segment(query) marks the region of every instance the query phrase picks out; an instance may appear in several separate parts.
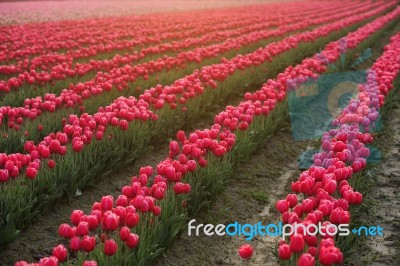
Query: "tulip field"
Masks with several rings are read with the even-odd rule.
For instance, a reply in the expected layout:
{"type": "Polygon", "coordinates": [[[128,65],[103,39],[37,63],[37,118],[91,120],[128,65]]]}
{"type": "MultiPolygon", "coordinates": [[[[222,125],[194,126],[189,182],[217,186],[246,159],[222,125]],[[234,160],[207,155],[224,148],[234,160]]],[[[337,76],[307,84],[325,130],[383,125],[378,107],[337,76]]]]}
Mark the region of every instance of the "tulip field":
{"type": "MultiPolygon", "coordinates": [[[[0,2],[0,265],[243,265],[346,265],[358,252],[349,252],[363,241],[328,233],[329,225],[362,224],[361,212],[370,201],[365,193],[367,169],[378,166],[370,164],[371,145],[389,137],[376,131],[381,117],[391,112],[387,102],[395,102],[400,68],[400,6],[396,0],[314,1],[158,1],[97,1],[0,2]],[[239,236],[228,238],[228,244],[200,244],[199,237],[187,237],[188,222],[206,215],[235,184],[240,169],[268,167],[251,157],[266,144],[274,150],[274,140],[289,122],[289,95],[310,82],[349,71],[364,71],[363,79],[356,82],[357,92],[330,122],[330,128],[307,143],[317,150],[301,173],[297,167],[284,183],[271,180],[264,186],[254,184],[257,193],[229,195],[234,200],[246,202],[256,197],[271,214],[265,221],[308,226],[321,224],[327,228],[323,236],[302,231],[285,238],[265,236],[271,240],[253,242],[239,236]],[[207,250],[225,248],[228,258],[208,261],[214,255],[207,250]],[[206,253],[207,260],[195,257],[206,253]]],[[[249,207],[241,211],[244,224],[254,214],[249,207]]],[[[277,158],[268,158],[284,172],[288,165],[277,158]]],[[[278,153],[290,157],[290,151],[282,149],[278,153]]],[[[278,140],[291,146],[294,139],[278,140]]],[[[237,218],[228,214],[227,222],[237,218]]]]}

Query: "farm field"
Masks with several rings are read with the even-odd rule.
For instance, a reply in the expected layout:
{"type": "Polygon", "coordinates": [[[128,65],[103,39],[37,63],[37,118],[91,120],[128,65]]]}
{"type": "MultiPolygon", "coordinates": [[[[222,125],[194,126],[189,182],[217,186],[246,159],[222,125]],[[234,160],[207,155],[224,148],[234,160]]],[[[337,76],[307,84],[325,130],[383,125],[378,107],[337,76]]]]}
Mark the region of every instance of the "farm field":
{"type": "Polygon", "coordinates": [[[15,1],[0,3],[0,265],[305,265],[400,265],[399,155],[400,139],[398,124],[400,92],[400,5],[396,0],[360,1],[275,1],[271,0],[231,1],[108,1],[15,1]]]}

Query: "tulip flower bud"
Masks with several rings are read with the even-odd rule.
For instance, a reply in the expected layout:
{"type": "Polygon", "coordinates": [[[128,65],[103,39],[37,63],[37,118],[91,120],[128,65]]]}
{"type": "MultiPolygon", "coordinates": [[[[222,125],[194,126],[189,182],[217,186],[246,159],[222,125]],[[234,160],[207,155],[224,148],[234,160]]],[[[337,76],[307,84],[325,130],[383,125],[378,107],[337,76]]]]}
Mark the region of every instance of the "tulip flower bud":
{"type": "Polygon", "coordinates": [[[292,252],[297,253],[303,251],[303,250],[305,243],[303,235],[297,234],[293,235],[291,235],[290,240],[290,249],[292,252]]]}
{"type": "Polygon", "coordinates": [[[281,244],[278,249],[278,255],[280,259],[285,260],[289,260],[291,257],[291,250],[289,245],[285,244],[281,244]]]}
{"type": "Polygon", "coordinates": [[[64,223],[65,224],[61,224],[58,231],[60,236],[66,238],[71,238],[75,236],[76,230],[73,230],[68,224],[64,223]]]}
{"type": "Polygon", "coordinates": [[[26,170],[26,176],[30,179],[34,179],[36,176],[38,172],[38,170],[34,168],[30,167],[29,166],[26,170]]]}
{"type": "Polygon", "coordinates": [[[74,210],[71,214],[70,219],[72,224],[76,226],[77,225],[78,225],[81,220],[81,218],[84,214],[85,213],[81,210],[74,210]]]}
{"type": "Polygon", "coordinates": [[[290,208],[292,208],[297,205],[297,195],[295,194],[288,194],[286,198],[287,203],[288,203],[290,208]]]}
{"type": "Polygon", "coordinates": [[[64,262],[66,260],[67,256],[68,253],[66,247],[65,249],[64,245],[61,244],[57,246],[53,249],[52,255],[57,258],[59,262],[64,262]]]}
{"type": "Polygon", "coordinates": [[[114,231],[118,228],[120,221],[120,217],[117,215],[113,213],[108,211],[109,212],[104,213],[102,220],[102,226],[104,230],[113,231],[114,231]]]}
{"type": "Polygon", "coordinates": [[[311,266],[315,265],[315,259],[311,254],[305,253],[303,254],[302,254],[298,260],[297,265],[300,266],[311,266]]]}
{"type": "Polygon", "coordinates": [[[76,235],[80,236],[84,236],[88,234],[89,232],[89,226],[87,222],[81,221],[78,225],[76,231],[76,235]]]}
{"type": "Polygon", "coordinates": [[[84,266],[97,266],[97,262],[92,260],[93,261],[83,261],[85,262],[81,265],[84,266]]]}
{"type": "Polygon", "coordinates": [[[253,249],[254,251],[253,247],[248,244],[246,244],[242,245],[239,249],[239,253],[240,257],[242,257],[244,259],[249,259],[253,254],[253,249]]]}
{"type": "Polygon", "coordinates": [[[128,205],[128,200],[126,196],[124,195],[119,195],[116,201],[116,206],[123,206],[123,207],[128,205]]]}
{"type": "Polygon", "coordinates": [[[285,200],[280,200],[278,201],[277,201],[276,205],[276,209],[281,213],[283,213],[287,211],[288,211],[289,205],[287,201],[285,200]]]}
{"type": "Polygon", "coordinates": [[[118,247],[116,243],[113,239],[109,239],[105,241],[104,246],[104,251],[105,255],[109,256],[113,256],[116,252],[118,247]]]}
{"type": "Polygon", "coordinates": [[[125,241],[126,245],[130,248],[135,248],[139,243],[139,236],[136,234],[130,233],[128,239],[125,241]]]}
{"type": "Polygon", "coordinates": [[[40,258],[39,265],[48,266],[58,266],[59,264],[58,258],[57,258],[53,256],[49,257],[45,257],[41,259],[40,258]]]}
{"type": "Polygon", "coordinates": [[[125,226],[124,226],[122,227],[121,228],[119,234],[121,240],[123,241],[127,241],[129,237],[130,233],[131,233],[129,228],[125,226]]]}
{"type": "Polygon", "coordinates": [[[95,237],[93,237],[86,235],[86,237],[85,235],[81,241],[81,246],[82,250],[88,253],[94,250],[94,249],[96,245],[96,241],[95,237]]]}
{"type": "Polygon", "coordinates": [[[74,236],[76,237],[71,238],[70,243],[70,248],[72,252],[76,252],[80,250],[81,246],[81,242],[79,238],[79,237],[74,236]]]}
{"type": "Polygon", "coordinates": [[[103,211],[111,210],[113,207],[113,197],[110,195],[106,196],[103,196],[101,202],[101,207],[103,211]]]}
{"type": "Polygon", "coordinates": [[[127,226],[131,228],[137,225],[139,221],[139,215],[136,213],[127,213],[126,216],[125,221],[127,226]]]}

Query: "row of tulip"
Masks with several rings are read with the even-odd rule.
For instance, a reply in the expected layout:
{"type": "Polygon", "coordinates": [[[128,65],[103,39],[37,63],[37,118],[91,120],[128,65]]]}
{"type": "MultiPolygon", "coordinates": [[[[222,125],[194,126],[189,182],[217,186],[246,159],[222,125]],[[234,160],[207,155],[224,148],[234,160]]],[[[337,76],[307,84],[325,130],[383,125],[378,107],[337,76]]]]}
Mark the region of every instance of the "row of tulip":
{"type": "MultiPolygon", "coordinates": [[[[77,63],[73,68],[73,61],[77,59],[96,57],[108,57],[119,51],[125,51],[136,48],[152,45],[158,45],[162,47],[166,44],[160,42],[169,40],[178,41],[193,38],[193,36],[199,36],[213,32],[243,28],[241,33],[246,33],[252,30],[259,30],[270,25],[281,25],[289,20],[294,16],[298,17],[302,15],[306,16],[316,11],[304,10],[303,14],[299,14],[297,10],[276,10],[276,14],[266,19],[260,16],[262,9],[252,10],[251,16],[246,12],[225,23],[219,23],[218,19],[211,24],[205,25],[198,25],[196,29],[188,28],[190,30],[180,29],[176,37],[175,24],[169,24],[172,29],[166,28],[162,28],[163,34],[157,33],[150,36],[144,35],[139,35],[133,40],[103,40],[103,42],[94,44],[79,50],[69,50],[64,54],[55,53],[45,54],[28,60],[20,61],[15,64],[11,64],[0,66],[0,73],[9,75],[12,74],[17,75],[26,72],[34,71],[38,68],[43,71],[41,74],[49,74],[56,70],[60,68],[68,69],[76,74],[82,75],[77,63]],[[103,43],[107,43],[107,47],[104,47],[103,43]],[[285,15],[284,19],[280,18],[285,15]],[[105,51],[106,55],[102,55],[105,51]]],[[[338,6],[332,6],[328,5],[318,10],[330,10],[338,6]]],[[[140,24],[142,32],[144,27],[140,24]]],[[[118,60],[118,55],[113,59],[118,60]]]]}
{"type": "MultiPolygon", "coordinates": [[[[76,263],[84,265],[119,265],[147,263],[162,251],[162,247],[168,244],[177,233],[184,223],[186,214],[192,215],[196,213],[202,202],[219,189],[240,158],[245,158],[249,148],[254,141],[262,141],[262,135],[269,133],[276,127],[285,111],[282,104],[277,104],[284,100],[287,90],[294,89],[289,81],[298,78],[303,82],[310,78],[315,78],[326,70],[328,64],[337,60],[341,54],[340,41],[328,44],[322,53],[304,61],[295,67],[289,67],[274,80],[270,80],[263,85],[262,89],[254,93],[246,93],[242,102],[237,107],[229,106],[214,119],[214,125],[208,129],[195,131],[187,136],[182,130],[176,134],[177,141],[170,141],[169,156],[154,168],[149,166],[141,168],[138,175],[133,177],[131,184],[123,187],[120,195],[115,199],[110,195],[102,197],[101,202],[95,202],[90,213],[86,214],[80,210],[73,211],[70,217],[72,226],[66,223],[59,226],[59,235],[68,241],[70,251],[75,255],[76,263]]],[[[346,36],[349,48],[354,48],[385,24],[385,18],[382,17],[346,36]]],[[[41,259],[38,265],[55,265],[68,259],[68,249],[62,244],[54,248],[52,256],[41,259]]],[[[14,265],[27,265],[27,262],[21,261],[14,265]]],[[[399,13],[400,7],[393,12],[399,13]]]]}
{"type": "MultiPolygon", "coordinates": [[[[312,12],[303,12],[283,21],[279,21],[274,18],[268,19],[258,23],[253,22],[243,27],[237,27],[221,33],[221,29],[212,30],[211,27],[207,29],[207,34],[201,37],[193,38],[193,36],[199,36],[198,32],[190,36],[184,35],[185,38],[168,43],[161,43],[157,40],[156,45],[148,47],[144,47],[138,51],[122,56],[117,54],[109,60],[108,58],[104,60],[90,60],[89,62],[77,63],[72,67],[72,63],[78,56],[73,54],[81,52],[72,52],[67,55],[48,55],[38,58],[32,59],[30,69],[16,76],[0,82],[0,91],[7,92],[26,86],[26,85],[52,83],[58,80],[65,80],[66,78],[81,77],[88,73],[92,73],[95,71],[110,71],[111,69],[142,60],[150,55],[160,55],[167,52],[176,53],[191,47],[197,47],[212,43],[218,43],[226,39],[257,31],[264,30],[273,27],[278,27],[284,25],[289,25],[303,20],[304,16],[309,16],[314,18],[323,18],[328,15],[337,14],[331,20],[338,19],[347,15],[356,14],[355,11],[362,12],[375,8],[379,5],[376,3],[373,4],[360,6],[342,14],[340,11],[346,11],[349,6],[334,8],[335,12],[330,8],[315,10],[312,12]],[[36,67],[40,67],[40,71],[36,71],[36,67]],[[54,66],[50,67],[49,63],[54,66]]],[[[17,71],[14,65],[9,65],[5,66],[0,66],[0,73],[3,71],[10,73],[10,70],[17,71]]],[[[132,44],[126,43],[126,49],[133,46],[132,44]]],[[[129,42],[140,42],[137,39],[129,42]]],[[[326,22],[326,19],[320,22],[326,22]]],[[[29,91],[29,88],[24,89],[29,91]]]]}
{"type": "MultiPolygon", "coordinates": [[[[172,31],[177,35],[169,35],[171,38],[178,37],[181,32],[192,31],[199,27],[208,27],[214,22],[218,22],[223,24],[226,19],[226,11],[220,12],[196,12],[203,19],[200,21],[189,21],[194,12],[181,13],[179,17],[171,14],[161,14],[155,15],[116,17],[97,19],[90,19],[32,24],[1,27],[2,34],[1,38],[2,44],[2,59],[6,61],[14,59],[24,59],[29,56],[46,54],[63,50],[73,50],[111,42],[140,38],[140,36],[146,36],[153,37],[159,35],[163,35],[162,28],[168,30],[167,34],[172,31]]],[[[258,17],[257,10],[249,8],[249,14],[239,14],[238,9],[231,10],[235,16],[232,23],[244,23],[240,20],[251,18],[251,13],[258,17]]],[[[269,7],[262,7],[259,9],[263,9],[269,7]]]]}
{"type": "MultiPolygon", "coordinates": [[[[274,7],[268,6],[250,7],[244,12],[240,9],[224,10],[220,12],[197,12],[196,17],[202,17],[199,21],[192,21],[193,12],[179,16],[153,15],[142,18],[132,17],[113,19],[107,19],[91,21],[54,23],[3,28],[2,44],[4,57],[11,58],[38,53],[43,55],[72,56],[76,58],[87,58],[101,53],[113,51],[122,51],[137,45],[141,46],[156,41],[180,38],[185,38],[206,33],[210,30],[221,30],[239,27],[265,21],[265,13],[271,13],[271,18],[283,22],[294,14],[298,14],[298,9],[284,5],[278,5],[274,7]],[[67,49],[67,54],[52,53],[52,50],[67,49]],[[85,47],[74,51],[74,48],[80,48],[85,47]],[[273,7],[275,12],[270,12],[273,7]]],[[[9,69],[5,72],[19,73],[23,70],[30,70],[35,68],[27,67],[32,64],[37,65],[39,58],[35,57],[30,60],[29,58],[17,62],[14,69],[9,69]],[[19,71],[15,72],[18,67],[19,71]]],[[[306,14],[314,8],[319,9],[330,7],[333,9],[339,7],[338,3],[332,4],[326,2],[312,6],[308,3],[302,3],[302,9],[306,14]]],[[[352,4],[346,4],[350,9],[356,6],[352,4]]]]}
{"type": "Polygon", "coordinates": [[[297,235],[293,235],[288,239],[279,243],[278,253],[279,257],[284,264],[288,261],[299,265],[308,266],[314,265],[319,262],[323,265],[343,264],[343,252],[339,247],[346,242],[344,238],[335,234],[335,229],[329,225],[351,224],[351,212],[355,210],[355,205],[361,205],[363,198],[362,194],[356,191],[354,178],[362,178],[360,171],[366,167],[370,151],[366,145],[373,142],[373,137],[370,132],[374,127],[379,115],[379,111],[384,104],[386,96],[393,87],[393,83],[398,76],[400,69],[400,34],[395,34],[385,48],[383,53],[367,72],[366,83],[358,85],[359,93],[356,99],[351,100],[348,105],[332,123],[333,129],[323,134],[321,142],[321,152],[314,155],[314,164],[307,170],[301,173],[298,181],[292,183],[292,191],[296,194],[289,194],[286,198],[277,202],[276,207],[282,215],[282,221],[287,224],[292,224],[296,223],[308,226],[320,223],[326,227],[325,236],[321,236],[299,230],[297,235]],[[297,194],[303,194],[302,201],[298,198],[297,194]]]}
{"type": "MultiPolygon", "coordinates": [[[[145,150],[145,146],[150,140],[179,128],[185,122],[195,118],[201,112],[203,107],[225,98],[234,90],[257,79],[255,75],[259,75],[264,72],[266,67],[272,72],[275,64],[261,64],[260,55],[264,51],[264,62],[268,58],[267,53],[269,48],[272,54],[300,46],[288,55],[277,56],[277,62],[292,62],[295,57],[300,57],[308,49],[318,49],[320,45],[347,32],[352,28],[358,28],[357,23],[348,28],[345,22],[337,22],[324,30],[318,29],[285,41],[285,45],[280,47],[278,42],[260,50],[254,55],[241,56],[232,61],[227,61],[223,64],[214,65],[202,70],[209,82],[211,77],[208,73],[212,70],[224,71],[224,75],[218,78],[226,80],[217,84],[218,90],[206,90],[201,97],[196,97],[196,101],[188,101],[185,112],[180,112],[177,120],[177,110],[164,108],[156,112],[164,117],[156,122],[147,121],[158,118],[149,108],[149,104],[143,99],[137,100],[133,97],[127,98],[120,98],[111,105],[103,109],[95,116],[83,115],[79,117],[72,115],[64,129],[67,131],[50,134],[37,146],[27,142],[26,147],[34,156],[18,154],[0,156],[4,167],[7,160],[16,161],[12,168],[7,165],[15,174],[19,167],[28,166],[25,171],[28,177],[36,180],[18,179],[13,179],[1,187],[2,230],[7,229],[7,238],[2,239],[4,243],[11,241],[16,237],[15,225],[19,228],[30,223],[36,212],[54,203],[63,195],[72,197],[78,188],[82,189],[88,182],[93,182],[118,166],[127,164],[145,150]],[[238,64],[238,71],[233,75],[227,70],[238,64]],[[307,36],[306,40],[317,40],[306,45],[298,43],[307,36]],[[51,167],[55,167],[55,160],[58,165],[53,169],[39,167],[42,163],[51,167]],[[98,137],[99,143],[88,145],[94,137],[98,137]],[[328,33],[337,30],[342,30],[328,36],[328,33]],[[107,132],[105,126],[110,124],[118,127],[107,127],[107,132]],[[130,119],[135,119],[136,123],[131,123],[130,119]],[[72,140],[71,145],[64,142],[72,140]],[[51,154],[52,158],[44,158],[51,154]],[[253,61],[255,66],[251,67],[253,61]],[[318,40],[322,36],[327,36],[318,40]],[[244,65],[242,60],[246,60],[244,65]]],[[[173,87],[199,84],[200,71],[190,77],[182,80],[173,87]]],[[[11,176],[7,168],[1,172],[1,176],[5,181],[11,176]]],[[[205,82],[200,88],[211,88],[205,82]]],[[[388,21],[393,13],[383,17],[388,21]]],[[[184,87],[186,91],[192,88],[184,87]]],[[[218,77],[213,76],[212,81],[218,77]]],[[[164,88],[167,92],[168,86],[164,88]]]]}
{"type": "MultiPolygon", "coordinates": [[[[0,122],[4,119],[9,120],[4,127],[15,129],[9,132],[10,137],[3,140],[1,144],[2,148],[7,151],[21,151],[23,144],[18,141],[21,137],[36,141],[43,136],[42,126],[37,124],[34,119],[46,112],[52,113],[45,127],[47,133],[53,132],[60,127],[59,121],[63,120],[63,126],[66,121],[63,117],[83,109],[89,112],[97,110],[102,103],[107,104],[109,98],[101,97],[100,101],[98,95],[112,90],[114,84],[118,89],[112,92],[110,98],[120,96],[120,90],[126,90],[125,94],[130,95],[129,84],[141,76],[146,77],[150,73],[164,68],[155,66],[151,62],[135,66],[113,69],[110,75],[100,73],[95,77],[96,82],[91,81],[70,86],[70,90],[64,90],[58,98],[53,94],[47,94],[44,101],[39,97],[24,100],[25,107],[0,107],[0,122]],[[71,109],[75,104],[82,105],[78,108],[71,109]],[[26,120],[30,122],[27,126],[23,125],[26,120]],[[54,113],[57,109],[62,111],[54,113]],[[38,127],[39,132],[35,129],[38,127]]],[[[202,93],[201,87],[195,89],[193,80],[200,78],[200,82],[212,87],[216,86],[216,81],[224,79],[226,75],[232,75],[236,69],[242,69],[262,63],[287,50],[301,42],[308,42],[320,36],[326,35],[331,32],[374,15],[389,7],[393,3],[389,3],[373,11],[363,14],[359,14],[354,10],[355,15],[341,20],[329,25],[322,26],[311,31],[290,36],[279,42],[273,43],[261,49],[243,56],[239,55],[230,60],[226,60],[222,65],[234,64],[227,73],[221,73],[218,65],[214,65],[210,68],[203,67],[200,73],[196,71],[182,80],[177,80],[172,86],[162,87],[158,86],[143,93],[139,98],[147,102],[155,109],[159,109],[168,103],[172,108],[176,108],[177,104],[183,104],[190,98],[202,93]],[[254,60],[253,57],[260,57],[256,64],[249,64],[245,60],[254,60]],[[186,85],[182,87],[182,83],[187,83],[192,85],[186,85]]],[[[286,31],[303,28],[311,24],[316,24],[322,20],[315,19],[304,23],[300,23],[290,26],[284,26],[285,30],[278,29],[262,34],[252,34],[238,38],[236,42],[228,41],[221,45],[214,45],[208,48],[198,48],[191,52],[184,52],[178,55],[174,64],[181,64],[194,58],[200,57],[204,59],[220,54],[258,40],[263,37],[281,35],[286,31]]],[[[172,57],[158,60],[160,64],[172,57]]],[[[327,16],[324,20],[328,21],[333,18],[327,16]]]]}
{"type": "MultiPolygon", "coordinates": [[[[77,61],[87,58],[88,61],[93,58],[100,57],[106,59],[118,52],[142,48],[146,46],[160,44],[166,41],[177,41],[195,36],[199,36],[203,34],[211,32],[228,30],[237,28],[246,27],[252,24],[257,24],[262,23],[257,16],[246,20],[242,22],[245,25],[238,25],[238,21],[231,21],[227,23],[223,23],[216,25],[198,25],[201,27],[197,29],[188,28],[188,30],[182,29],[177,33],[171,28],[171,32],[155,34],[155,35],[148,33],[140,37],[139,36],[133,40],[122,40],[110,41],[92,45],[88,47],[81,46],[79,50],[75,50],[71,48],[64,53],[53,53],[45,54],[29,59],[12,64],[13,63],[0,66],[0,73],[7,75],[14,75],[23,74],[27,71],[33,71],[37,70],[42,71],[42,74],[47,74],[52,72],[52,68],[57,69],[57,67],[73,69],[74,60],[77,61]],[[107,42],[107,46],[103,44],[107,42]]],[[[145,26],[141,25],[142,29],[145,26]]]]}

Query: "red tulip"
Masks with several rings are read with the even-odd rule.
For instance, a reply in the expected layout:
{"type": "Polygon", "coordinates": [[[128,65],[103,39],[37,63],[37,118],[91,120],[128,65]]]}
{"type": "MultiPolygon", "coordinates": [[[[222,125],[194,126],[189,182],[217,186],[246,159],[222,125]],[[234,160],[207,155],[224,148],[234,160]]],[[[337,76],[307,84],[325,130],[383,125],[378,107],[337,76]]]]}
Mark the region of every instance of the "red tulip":
{"type": "Polygon", "coordinates": [[[49,160],[48,163],[48,167],[52,169],[53,168],[55,167],[55,163],[54,160],[49,160]]]}
{"type": "Polygon", "coordinates": [[[240,257],[242,257],[244,259],[249,259],[253,254],[253,248],[252,246],[248,244],[246,244],[242,245],[239,249],[239,253],[240,257]]]}
{"type": "Polygon", "coordinates": [[[122,189],[122,194],[126,196],[128,198],[132,198],[134,195],[133,191],[131,186],[124,186],[122,189]]]}
{"type": "Polygon", "coordinates": [[[283,260],[287,260],[291,258],[291,249],[289,245],[285,244],[280,244],[278,250],[278,254],[279,258],[283,260]]]}
{"type": "Polygon", "coordinates": [[[59,262],[64,262],[66,260],[67,256],[68,253],[66,247],[65,249],[64,245],[61,244],[57,246],[53,249],[52,255],[57,258],[59,262]]]}
{"type": "Polygon", "coordinates": [[[135,248],[139,243],[139,236],[136,234],[130,233],[128,239],[125,241],[126,245],[130,248],[135,248]]]}
{"type": "Polygon", "coordinates": [[[113,231],[114,231],[118,228],[120,221],[120,217],[117,215],[109,211],[103,215],[102,222],[102,226],[104,230],[113,231]]]}
{"type": "Polygon", "coordinates": [[[305,242],[306,242],[308,246],[316,246],[318,242],[318,237],[315,235],[304,235],[305,242]]]}
{"type": "Polygon", "coordinates": [[[181,141],[181,142],[185,140],[186,138],[184,131],[180,130],[179,132],[178,130],[177,136],[176,134],[177,139],[181,141]]]}
{"type": "Polygon", "coordinates": [[[76,235],[79,236],[84,236],[88,234],[89,232],[89,226],[87,222],[83,221],[80,221],[78,225],[76,231],[76,235]]]}
{"type": "Polygon", "coordinates": [[[287,201],[285,200],[280,200],[278,201],[277,201],[276,205],[276,209],[281,213],[283,213],[287,211],[288,211],[289,205],[287,201]]]}
{"type": "Polygon", "coordinates": [[[103,138],[104,132],[100,131],[96,131],[95,136],[96,140],[102,140],[103,138]]]}
{"type": "Polygon", "coordinates": [[[165,189],[159,187],[155,189],[152,196],[156,199],[160,200],[164,198],[165,194],[165,189]]]}
{"type": "Polygon", "coordinates": [[[0,169],[0,182],[5,182],[9,180],[9,175],[8,170],[6,170],[0,169]]]}
{"type": "Polygon", "coordinates": [[[296,213],[298,217],[302,217],[303,213],[301,206],[302,205],[296,205],[293,209],[294,212],[296,213]]]}
{"type": "Polygon", "coordinates": [[[122,241],[124,241],[128,240],[130,233],[131,233],[129,228],[125,226],[121,227],[121,228],[119,232],[119,235],[122,241]]]}
{"type": "Polygon", "coordinates": [[[292,252],[297,253],[303,251],[303,250],[305,243],[304,238],[303,236],[299,234],[294,234],[296,235],[291,235],[290,240],[290,248],[292,252]]]}
{"type": "Polygon", "coordinates": [[[171,141],[170,144],[170,151],[171,151],[176,154],[180,153],[179,152],[179,146],[178,142],[174,141],[171,141]]]}
{"type": "Polygon", "coordinates": [[[76,152],[78,152],[82,151],[84,145],[83,141],[75,141],[72,145],[72,149],[76,152]]]}
{"type": "Polygon", "coordinates": [[[15,263],[14,266],[30,266],[30,263],[29,265],[27,261],[19,261],[15,263]]]}
{"type": "Polygon", "coordinates": [[[137,225],[139,221],[139,215],[136,213],[127,213],[125,221],[127,226],[131,228],[137,225]]]}
{"type": "Polygon", "coordinates": [[[188,168],[188,169],[190,172],[194,172],[196,170],[197,166],[197,165],[196,161],[192,160],[189,160],[187,164],[188,168]]]}
{"type": "Polygon", "coordinates": [[[70,238],[74,237],[76,233],[76,228],[71,228],[69,224],[63,223],[65,224],[61,224],[59,228],[59,234],[61,237],[70,238]]]}
{"type": "Polygon", "coordinates": [[[324,188],[329,194],[333,194],[336,191],[337,187],[337,182],[334,180],[329,180],[325,183],[324,188]]]}
{"type": "Polygon", "coordinates": [[[314,208],[314,201],[310,199],[307,198],[303,200],[301,206],[302,206],[302,210],[304,213],[308,213],[312,211],[314,208]]]}
{"type": "Polygon", "coordinates": [[[319,261],[322,263],[320,264],[328,265],[337,264],[341,264],[343,260],[343,255],[338,248],[332,245],[333,246],[324,247],[326,246],[321,246],[319,252],[319,261]]]}
{"type": "Polygon", "coordinates": [[[199,165],[204,168],[205,167],[207,166],[207,160],[202,157],[200,157],[199,161],[199,165]]]}
{"type": "Polygon", "coordinates": [[[88,215],[87,217],[88,221],[87,221],[89,226],[89,230],[93,230],[97,228],[99,219],[96,215],[88,215]]]}
{"type": "Polygon", "coordinates": [[[54,139],[50,141],[49,147],[50,151],[54,153],[57,152],[58,152],[58,151],[60,147],[60,142],[58,140],[54,140],[54,139]]]}
{"type": "Polygon", "coordinates": [[[81,242],[79,238],[75,236],[71,238],[70,243],[70,248],[72,252],[76,252],[80,250],[81,246],[81,242]]]}
{"type": "Polygon", "coordinates": [[[58,260],[59,259],[53,256],[49,257],[45,257],[41,259],[40,258],[39,265],[42,266],[57,266],[59,265],[58,260]]]}
{"type": "Polygon", "coordinates": [[[179,195],[180,194],[184,193],[184,184],[179,182],[177,182],[176,184],[175,182],[174,188],[174,192],[179,195]]]}
{"type": "Polygon", "coordinates": [[[113,197],[110,195],[106,196],[103,196],[101,200],[101,207],[103,211],[111,210],[113,207],[113,197]]]}
{"type": "Polygon", "coordinates": [[[81,220],[81,218],[84,214],[85,213],[81,210],[74,210],[71,214],[70,219],[72,224],[74,225],[78,225],[81,220]]]}
{"type": "Polygon", "coordinates": [[[128,121],[127,121],[123,119],[119,121],[119,125],[122,130],[128,130],[129,125],[128,121]]]}
{"type": "Polygon", "coordinates": [[[305,253],[303,254],[302,254],[298,260],[297,265],[300,266],[314,266],[315,264],[315,259],[311,254],[305,253]]]}
{"type": "Polygon", "coordinates": [[[292,208],[297,205],[297,195],[295,194],[288,194],[286,198],[287,203],[288,203],[290,208],[292,208]]]}
{"type": "Polygon", "coordinates": [[[83,261],[85,262],[81,265],[84,266],[97,266],[97,262],[93,260],[91,261],[83,261]]]}
{"type": "Polygon", "coordinates": [[[82,250],[83,250],[88,253],[94,250],[94,249],[96,245],[96,239],[93,237],[86,235],[85,235],[81,241],[81,246],[82,250]]]}
{"type": "Polygon", "coordinates": [[[154,206],[153,211],[153,215],[158,216],[161,214],[161,207],[159,206],[154,206]]]}
{"type": "Polygon", "coordinates": [[[128,200],[126,196],[124,195],[119,195],[116,201],[116,206],[127,206],[128,204],[128,200]]]}
{"type": "Polygon", "coordinates": [[[354,195],[355,195],[354,199],[353,204],[358,205],[362,203],[363,197],[361,193],[357,192],[355,192],[354,195]]]}
{"type": "Polygon", "coordinates": [[[113,239],[109,239],[105,241],[104,246],[104,253],[108,256],[113,256],[116,252],[118,247],[116,243],[113,239]]]}
{"type": "Polygon", "coordinates": [[[329,217],[329,221],[334,224],[349,224],[350,222],[350,214],[348,211],[344,211],[342,208],[338,207],[339,208],[335,208],[331,213],[329,217]]]}
{"type": "Polygon", "coordinates": [[[308,248],[307,253],[311,254],[312,256],[316,257],[317,253],[317,247],[312,246],[308,248]]]}
{"type": "Polygon", "coordinates": [[[34,179],[36,176],[38,172],[38,170],[32,167],[28,167],[26,170],[26,176],[30,179],[34,179]]]}

